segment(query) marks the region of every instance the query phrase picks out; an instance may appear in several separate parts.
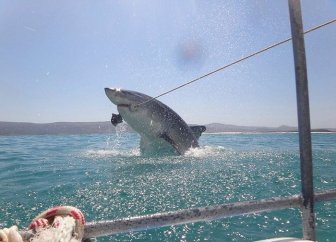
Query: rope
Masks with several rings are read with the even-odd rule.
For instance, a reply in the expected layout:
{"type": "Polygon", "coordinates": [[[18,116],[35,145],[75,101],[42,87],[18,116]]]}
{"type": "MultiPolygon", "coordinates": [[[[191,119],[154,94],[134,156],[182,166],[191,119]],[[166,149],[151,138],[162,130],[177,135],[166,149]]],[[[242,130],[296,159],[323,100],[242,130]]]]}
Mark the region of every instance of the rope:
{"type": "Polygon", "coordinates": [[[0,241],[3,242],[23,242],[21,235],[19,234],[17,226],[11,226],[13,227],[1,229],[0,232],[0,241]]]}
{"type": "MultiPolygon", "coordinates": [[[[177,90],[188,85],[189,85],[202,79],[218,72],[238,63],[248,59],[264,52],[268,50],[276,47],[290,41],[293,38],[288,38],[286,39],[269,46],[251,54],[241,58],[228,64],[210,72],[183,84],[163,93],[148,100],[139,104],[133,105],[136,107],[143,105],[152,101],[158,98],[177,90]]],[[[326,26],[335,22],[336,22],[336,18],[327,22],[312,28],[302,33],[305,34],[309,33],[326,26]]]]}

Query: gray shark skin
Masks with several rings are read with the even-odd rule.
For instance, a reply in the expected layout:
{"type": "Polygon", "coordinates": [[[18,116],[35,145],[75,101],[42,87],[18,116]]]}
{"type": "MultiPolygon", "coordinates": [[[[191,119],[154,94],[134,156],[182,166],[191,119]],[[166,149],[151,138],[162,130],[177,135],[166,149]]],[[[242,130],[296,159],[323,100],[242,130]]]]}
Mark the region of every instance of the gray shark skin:
{"type": "Polygon", "coordinates": [[[198,139],[202,132],[205,131],[205,126],[193,126],[191,129],[182,118],[174,111],[169,107],[161,102],[147,95],[138,92],[113,88],[105,88],[105,93],[112,103],[116,105],[119,113],[119,115],[113,115],[112,123],[116,125],[124,120],[141,136],[140,149],[142,154],[151,153],[163,150],[173,151],[177,154],[183,155],[188,149],[192,148],[199,147],[198,139]],[[143,103],[149,100],[151,102],[143,103]]]}

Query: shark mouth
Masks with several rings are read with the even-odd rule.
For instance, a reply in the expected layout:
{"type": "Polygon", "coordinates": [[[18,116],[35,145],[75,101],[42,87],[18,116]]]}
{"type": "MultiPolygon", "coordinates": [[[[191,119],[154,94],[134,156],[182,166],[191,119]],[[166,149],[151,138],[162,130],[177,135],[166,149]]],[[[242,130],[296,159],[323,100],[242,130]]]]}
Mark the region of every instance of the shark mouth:
{"type": "Polygon", "coordinates": [[[128,108],[132,105],[128,104],[119,104],[116,106],[121,107],[128,108]]]}
{"type": "Polygon", "coordinates": [[[120,104],[116,106],[119,108],[128,108],[129,110],[129,111],[133,112],[137,110],[138,106],[138,104],[133,105],[135,104],[120,104]]]}

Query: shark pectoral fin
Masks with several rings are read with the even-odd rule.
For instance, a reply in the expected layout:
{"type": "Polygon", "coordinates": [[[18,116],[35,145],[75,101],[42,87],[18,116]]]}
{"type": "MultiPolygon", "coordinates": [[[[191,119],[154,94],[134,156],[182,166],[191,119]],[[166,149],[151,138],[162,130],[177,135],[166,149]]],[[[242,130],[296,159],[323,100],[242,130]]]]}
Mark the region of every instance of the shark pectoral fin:
{"type": "Polygon", "coordinates": [[[206,126],[200,125],[196,125],[194,126],[189,126],[193,133],[197,140],[198,138],[199,140],[199,138],[204,131],[206,130],[206,126]]]}
{"type": "Polygon", "coordinates": [[[174,154],[175,155],[179,154],[173,146],[169,143],[159,137],[157,138],[149,138],[145,136],[141,136],[140,141],[140,151],[142,155],[170,155],[174,154]]]}
{"type": "Polygon", "coordinates": [[[111,121],[112,125],[117,126],[117,124],[122,123],[123,121],[122,116],[119,114],[112,114],[111,121]]]}
{"type": "Polygon", "coordinates": [[[166,134],[168,133],[164,133],[159,136],[159,137],[165,140],[170,144],[175,147],[176,145],[172,139],[166,134]]]}
{"type": "Polygon", "coordinates": [[[163,139],[173,146],[178,153],[181,154],[179,151],[178,146],[167,134],[168,133],[164,133],[159,136],[159,137],[163,139]]]}

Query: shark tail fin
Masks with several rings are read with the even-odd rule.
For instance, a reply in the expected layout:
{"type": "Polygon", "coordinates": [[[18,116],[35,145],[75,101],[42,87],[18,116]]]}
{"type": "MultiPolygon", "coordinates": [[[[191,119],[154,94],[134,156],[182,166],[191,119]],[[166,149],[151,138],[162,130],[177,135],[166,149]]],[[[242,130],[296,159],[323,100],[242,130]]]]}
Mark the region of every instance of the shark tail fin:
{"type": "Polygon", "coordinates": [[[193,133],[196,138],[199,139],[199,138],[204,131],[206,130],[206,126],[202,125],[196,125],[192,126],[189,126],[193,133]]]}

